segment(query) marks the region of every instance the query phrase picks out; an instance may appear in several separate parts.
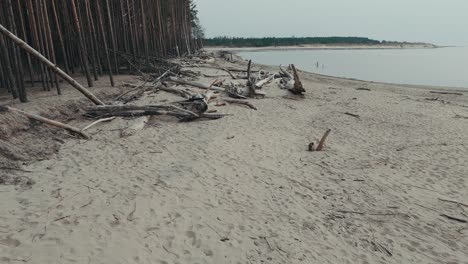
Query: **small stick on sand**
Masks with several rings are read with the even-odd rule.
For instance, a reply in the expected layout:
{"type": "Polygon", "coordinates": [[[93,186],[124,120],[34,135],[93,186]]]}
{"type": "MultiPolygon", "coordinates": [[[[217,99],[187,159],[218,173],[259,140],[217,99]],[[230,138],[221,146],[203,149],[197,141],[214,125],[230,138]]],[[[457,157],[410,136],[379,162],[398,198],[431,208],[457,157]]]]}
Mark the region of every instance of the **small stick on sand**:
{"type": "Polygon", "coordinates": [[[439,198],[440,201],[452,203],[463,206],[468,208],[468,204],[459,202],[455,200],[451,200],[447,199],[439,198]]]}
{"type": "Polygon", "coordinates": [[[430,91],[430,93],[436,94],[451,95],[457,95],[461,96],[463,95],[462,93],[450,92],[444,92],[434,91],[430,91]]]}
{"type": "Polygon", "coordinates": [[[453,220],[461,223],[468,223],[468,221],[466,220],[455,217],[445,214],[441,214],[440,216],[448,218],[449,220],[453,220]]]}
{"type": "Polygon", "coordinates": [[[359,119],[361,117],[359,115],[347,112],[343,113],[346,115],[348,115],[359,119]]]}
{"type": "Polygon", "coordinates": [[[232,73],[231,71],[226,68],[223,68],[223,70],[227,72],[233,79],[237,79],[232,73]]]}
{"type": "Polygon", "coordinates": [[[83,132],[98,124],[103,122],[107,122],[111,121],[115,119],[115,117],[108,117],[110,118],[106,118],[100,119],[83,128],[81,131],[83,131],[83,132]]]}
{"type": "Polygon", "coordinates": [[[366,213],[354,211],[342,210],[338,210],[337,212],[339,213],[352,214],[364,215],[366,213]]]}
{"type": "Polygon", "coordinates": [[[322,151],[324,147],[325,143],[326,140],[331,132],[331,129],[328,129],[322,138],[319,143],[319,145],[318,145],[316,150],[318,151],[322,151]]]}
{"type": "Polygon", "coordinates": [[[233,104],[237,104],[244,105],[250,108],[250,109],[257,110],[258,110],[254,105],[247,101],[234,99],[223,98],[222,100],[228,103],[233,104]]]}

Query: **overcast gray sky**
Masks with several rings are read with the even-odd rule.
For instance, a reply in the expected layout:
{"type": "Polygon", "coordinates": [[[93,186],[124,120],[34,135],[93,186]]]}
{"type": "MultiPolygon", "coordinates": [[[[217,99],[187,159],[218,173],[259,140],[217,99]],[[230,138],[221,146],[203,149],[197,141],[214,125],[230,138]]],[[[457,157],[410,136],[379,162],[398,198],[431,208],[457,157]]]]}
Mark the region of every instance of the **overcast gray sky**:
{"type": "Polygon", "coordinates": [[[468,0],[195,0],[198,6],[200,19],[208,37],[223,36],[257,37],[274,36],[358,36],[368,37],[380,40],[417,41],[429,42],[441,45],[468,45],[468,0]]]}

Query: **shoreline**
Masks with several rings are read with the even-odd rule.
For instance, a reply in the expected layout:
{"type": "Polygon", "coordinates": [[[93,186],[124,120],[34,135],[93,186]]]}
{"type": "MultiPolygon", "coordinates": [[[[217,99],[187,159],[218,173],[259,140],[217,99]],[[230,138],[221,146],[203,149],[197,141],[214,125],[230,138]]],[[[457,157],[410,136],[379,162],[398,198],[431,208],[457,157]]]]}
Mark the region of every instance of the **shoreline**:
{"type": "Polygon", "coordinates": [[[375,50],[408,49],[428,49],[445,48],[445,46],[439,46],[431,44],[413,44],[391,45],[317,45],[312,45],[286,46],[280,46],[272,47],[274,46],[264,47],[239,47],[217,46],[210,46],[204,47],[204,50],[209,51],[218,51],[243,52],[270,51],[293,50],[375,50]]]}
{"type": "MultiPolygon", "coordinates": [[[[294,47],[283,49],[282,47],[278,48],[269,49],[247,50],[250,48],[237,49],[213,48],[203,48],[207,52],[211,52],[215,53],[224,52],[228,52],[238,57],[234,60],[248,61],[239,54],[242,52],[252,52],[275,51],[302,50],[373,50],[408,49],[435,49],[453,47],[451,46],[444,46],[429,48],[408,48],[410,47],[402,48],[370,48],[362,46],[358,48],[335,48],[331,47],[324,49],[316,47],[314,48],[301,48],[295,49],[294,47]]],[[[361,79],[350,77],[346,77],[330,75],[322,74],[306,70],[301,70],[301,71],[320,76],[345,80],[356,81],[370,83],[389,85],[400,86],[406,86],[411,88],[415,88],[427,90],[436,89],[451,91],[457,91],[461,92],[468,93],[468,87],[463,87],[440,85],[411,84],[407,83],[386,82],[382,81],[376,81],[361,79]]],[[[258,65],[262,65],[268,67],[274,67],[274,65],[270,65],[266,64],[256,63],[258,65]]]]}

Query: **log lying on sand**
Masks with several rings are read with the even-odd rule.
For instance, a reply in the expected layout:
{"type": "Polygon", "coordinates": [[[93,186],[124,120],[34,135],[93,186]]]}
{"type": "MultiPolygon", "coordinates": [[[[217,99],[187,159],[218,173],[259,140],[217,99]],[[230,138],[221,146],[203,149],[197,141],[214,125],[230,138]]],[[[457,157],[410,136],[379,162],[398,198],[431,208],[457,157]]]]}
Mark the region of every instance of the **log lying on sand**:
{"type": "Polygon", "coordinates": [[[49,119],[46,118],[35,114],[20,110],[12,107],[4,106],[0,106],[0,112],[4,112],[8,111],[20,114],[25,116],[33,120],[34,120],[53,126],[64,129],[72,133],[80,136],[85,139],[90,139],[90,136],[89,136],[83,131],[77,128],[57,121],[49,119]]]}
{"type": "Polygon", "coordinates": [[[0,24],[0,32],[8,38],[35,58],[36,58],[45,65],[79,91],[86,97],[91,100],[94,104],[99,105],[104,105],[104,103],[100,100],[93,94],[62,70],[55,64],[49,60],[40,53],[25,42],[12,33],[10,31],[0,24]]]}
{"type": "Polygon", "coordinates": [[[200,83],[188,81],[180,79],[173,77],[169,77],[167,80],[171,82],[178,83],[178,84],[187,85],[202,89],[209,90],[219,91],[224,92],[225,90],[225,89],[221,87],[205,85],[200,83]]]}
{"type": "Polygon", "coordinates": [[[105,106],[99,106],[91,107],[86,110],[87,115],[93,117],[99,117],[99,118],[116,116],[125,117],[136,117],[158,115],[164,115],[173,116],[185,121],[189,120],[193,120],[201,118],[210,119],[220,119],[228,114],[212,114],[204,113],[196,114],[192,112],[175,106],[169,105],[164,106],[156,105],[139,106],[125,105],[113,105],[111,106],[107,105],[105,106]]]}
{"type": "Polygon", "coordinates": [[[199,115],[181,108],[174,106],[170,105],[166,106],[158,105],[148,105],[144,106],[128,105],[108,105],[104,106],[100,106],[90,107],[85,110],[88,116],[101,118],[118,116],[123,117],[137,117],[151,115],[166,115],[173,116],[181,118],[198,118],[199,115]]]}

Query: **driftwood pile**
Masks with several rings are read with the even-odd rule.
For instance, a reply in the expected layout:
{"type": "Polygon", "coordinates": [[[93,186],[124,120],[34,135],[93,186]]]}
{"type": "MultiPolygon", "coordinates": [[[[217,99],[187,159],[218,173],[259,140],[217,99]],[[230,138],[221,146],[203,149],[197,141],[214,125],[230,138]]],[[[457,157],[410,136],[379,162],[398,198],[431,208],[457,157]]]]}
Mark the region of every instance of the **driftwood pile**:
{"type": "Polygon", "coordinates": [[[24,111],[9,107],[1,107],[0,111],[7,111],[20,114],[41,122],[64,129],[76,135],[86,139],[91,138],[84,131],[90,127],[103,121],[109,121],[116,117],[135,117],[159,115],[173,116],[183,121],[191,121],[202,118],[207,119],[217,119],[226,116],[226,114],[208,113],[210,101],[218,97],[216,93],[225,93],[218,104],[226,103],[243,105],[251,109],[258,110],[255,106],[244,99],[265,97],[266,93],[261,90],[263,86],[272,81],[277,77],[281,80],[279,84],[295,94],[301,94],[305,92],[294,65],[290,66],[292,73],[280,68],[280,73],[275,75],[262,71],[256,72],[252,70],[252,61],[248,63],[246,71],[235,69],[221,68],[234,79],[246,79],[245,86],[233,84],[224,85],[225,80],[216,79],[211,85],[207,85],[188,80],[184,77],[195,77],[197,73],[182,69],[183,64],[190,66],[192,61],[207,61],[212,62],[216,59],[208,57],[185,60],[182,64],[165,63],[171,67],[158,77],[144,72],[144,68],[150,70],[155,67],[144,60],[137,60],[135,56],[127,60],[141,75],[141,83],[129,85],[134,88],[119,96],[111,104],[106,104],[39,52],[5,28],[0,25],[0,32],[28,54],[42,62],[42,64],[66,81],[97,106],[86,108],[86,116],[99,119],[84,129],[80,129],[24,111]],[[152,105],[140,106],[127,104],[133,100],[137,99],[146,91],[163,91],[177,94],[185,100],[163,105],[152,105]],[[176,86],[171,87],[168,83],[195,87],[206,91],[202,93],[194,93],[181,89],[176,86]],[[127,94],[135,93],[128,99],[123,100],[127,94]],[[231,72],[239,72],[238,78],[231,72]]]}

